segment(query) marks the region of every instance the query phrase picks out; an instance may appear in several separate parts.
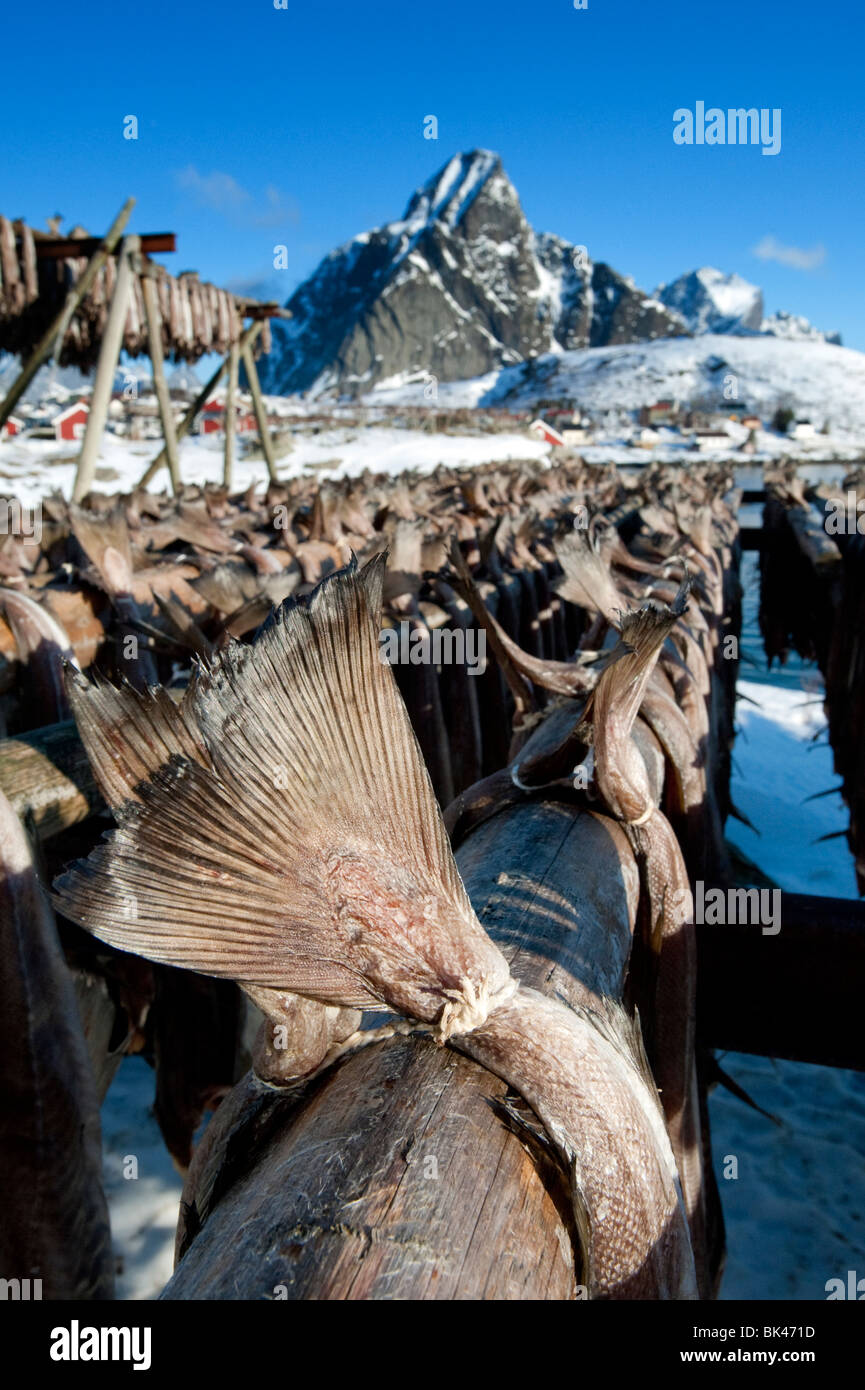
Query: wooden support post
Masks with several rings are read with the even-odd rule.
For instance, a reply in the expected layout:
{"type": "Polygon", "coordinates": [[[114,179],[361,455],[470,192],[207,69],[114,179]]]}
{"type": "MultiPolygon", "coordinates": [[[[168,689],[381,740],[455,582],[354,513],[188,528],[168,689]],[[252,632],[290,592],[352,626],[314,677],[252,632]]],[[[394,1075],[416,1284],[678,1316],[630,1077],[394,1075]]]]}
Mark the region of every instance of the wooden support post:
{"type": "Polygon", "coordinates": [[[225,438],[224,443],[224,470],[223,483],[229,490],[233,484],[233,475],[236,447],[236,405],[238,381],[239,355],[238,344],[233,344],[230,349],[228,379],[224,417],[225,438]]]}
{"type": "Polygon", "coordinates": [[[162,345],[162,321],[153,269],[145,265],[140,265],[140,277],[148,327],[149,345],[155,389],[159,406],[164,438],[164,447],[174,494],[178,495],[181,486],[177,437],[169,390],[165,375],[162,345]]]}
{"type": "Polygon", "coordinates": [[[31,383],[39,368],[61,346],[75,311],[89,292],[100,270],[114,250],[124,230],[135,204],[135,198],[129,198],[121,209],[99,248],[94,255],[76,285],[70,289],[63,307],[44,333],[12,387],[0,404],[0,428],[4,424],[31,383]]]}
{"type": "Polygon", "coordinates": [[[268,425],[267,413],[252,352],[252,342],[242,348],[242,357],[252,395],[255,414],[270,479],[274,482],[278,480],[275,455],[268,425]]]}
{"type": "MultiPolygon", "coordinates": [[[[197,416],[219,383],[229,366],[230,359],[228,354],[203,387],[176,429],[176,437],[178,441],[188,434],[197,416]]],[[[138,487],[145,487],[167,461],[165,448],[163,448],[150,463],[138,482],[138,487]]],[[[260,328],[260,323],[256,322],[248,326],[239,340],[238,349],[242,355],[244,346],[253,342],[260,328]]]]}
{"type": "Polygon", "coordinates": [[[100,446],[102,441],[113,384],[114,376],[122,346],[134,273],[130,256],[139,250],[139,237],[125,237],[120,250],[117,279],[101,344],[84,440],[79,458],[73,499],[80,502],[91,490],[100,446]]]}

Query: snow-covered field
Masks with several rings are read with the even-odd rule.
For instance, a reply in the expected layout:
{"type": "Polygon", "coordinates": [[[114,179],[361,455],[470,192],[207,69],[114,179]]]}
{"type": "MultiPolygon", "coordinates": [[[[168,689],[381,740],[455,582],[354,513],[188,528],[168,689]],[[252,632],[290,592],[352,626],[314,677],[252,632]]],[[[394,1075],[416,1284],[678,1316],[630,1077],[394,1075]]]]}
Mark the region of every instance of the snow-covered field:
{"type": "MultiPolygon", "coordinates": [[[[277,458],[278,474],[287,479],[309,471],[321,478],[360,475],[365,471],[397,473],[411,468],[421,473],[433,471],[440,464],[450,467],[475,465],[491,461],[546,458],[549,446],[523,432],[462,436],[370,425],[364,428],[340,427],[296,437],[294,450],[277,458]]],[[[70,497],[74,483],[77,451],[74,446],[30,439],[0,443],[0,495],[7,493],[29,506],[54,490],[70,497]]],[[[160,442],[130,442],[107,433],[103,442],[94,485],[95,490],[109,493],[133,488],[161,447],[160,442]]],[[[180,446],[180,470],[184,483],[221,482],[223,469],[222,442],[213,436],[184,438],[180,446]]],[[[235,464],[234,485],[240,491],[253,482],[267,480],[266,465],[261,457],[240,456],[235,464]]],[[[165,470],[151,484],[156,488],[169,486],[165,470]]]]}
{"type": "MultiPolygon", "coordinates": [[[[667,399],[695,405],[702,399],[740,401],[764,418],[770,417],[778,405],[790,404],[799,416],[808,417],[818,430],[828,422],[833,436],[853,442],[865,439],[865,353],[820,342],[797,342],[770,337],[709,334],[694,338],[670,338],[612,347],[581,349],[548,355],[471,380],[437,384],[438,400],[444,406],[528,405],[540,399],[569,399],[593,417],[611,411],[637,410],[646,403],[667,399]]],[[[424,382],[396,378],[383,383],[365,399],[370,402],[424,404],[424,382]]]]}

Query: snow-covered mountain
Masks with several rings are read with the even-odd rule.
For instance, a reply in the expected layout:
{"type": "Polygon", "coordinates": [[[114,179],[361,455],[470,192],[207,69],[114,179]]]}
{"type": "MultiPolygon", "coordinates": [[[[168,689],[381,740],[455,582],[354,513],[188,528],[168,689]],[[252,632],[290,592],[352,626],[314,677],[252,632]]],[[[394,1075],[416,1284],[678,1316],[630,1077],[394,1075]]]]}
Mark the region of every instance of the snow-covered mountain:
{"type": "Polygon", "coordinates": [[[780,311],[764,319],[760,331],[781,338],[797,341],[826,342],[837,346],[841,346],[841,337],[839,332],[824,332],[812,326],[806,318],[780,311]]]}
{"type": "Polygon", "coordinates": [[[764,313],[763,298],[760,289],[735,274],[726,275],[714,268],[705,267],[686,273],[670,284],[659,286],[655,293],[657,298],[669,308],[680,315],[692,333],[727,333],[745,329],[760,331],[764,313]]]}
{"type": "Polygon", "coordinates": [[[479,150],[455,156],[412,197],[402,219],[356,237],[327,256],[287,302],[294,319],[274,325],[274,350],[259,368],[268,392],[337,390],[354,395],[398,374],[412,371],[446,381],[480,374],[548,352],[658,338],[687,332],[680,319],[605,264],[591,261],[582,250],[553,235],[537,235],[525,219],[517,194],[495,153],[479,150]]]}
{"type": "Polygon", "coordinates": [[[841,341],[839,333],[825,333],[815,328],[803,317],[781,312],[764,318],[763,296],[760,289],[736,274],[726,274],[712,267],[704,267],[687,273],[671,283],[659,286],[655,292],[656,298],[672,311],[680,315],[692,334],[743,334],[754,332],[800,341],[825,342],[840,346],[841,341]]]}

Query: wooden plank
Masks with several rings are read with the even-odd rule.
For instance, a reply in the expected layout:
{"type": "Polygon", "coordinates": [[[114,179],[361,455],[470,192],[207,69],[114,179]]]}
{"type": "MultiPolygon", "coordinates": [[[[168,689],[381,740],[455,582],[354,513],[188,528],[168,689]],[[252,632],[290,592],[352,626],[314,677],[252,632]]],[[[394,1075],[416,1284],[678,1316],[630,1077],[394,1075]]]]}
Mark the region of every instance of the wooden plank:
{"type": "MultiPolygon", "coordinates": [[[[495,1112],[507,1093],[504,1084],[473,1062],[421,1039],[399,1039],[354,1053],[298,1106],[273,1091],[263,1097],[250,1086],[241,1096],[244,1105],[225,1154],[231,1164],[249,1164],[209,1216],[163,1293],[162,1299],[361,1300],[572,1299],[576,1288],[569,1231],[527,1153],[495,1112]]],[[[232,1181],[230,1170],[216,1182],[232,1181]]]]}
{"type": "Polygon", "coordinates": [[[48,327],[7,394],[0,404],[0,427],[4,424],[27,389],[39,368],[62,344],[71,321],[78,306],[89,292],[100,270],[119,242],[135,204],[135,198],[129,198],[120,210],[104,240],[74,287],[70,290],[62,309],[48,327]]]}
{"type": "MultiPolygon", "coordinates": [[[[41,260],[53,260],[72,259],[92,255],[105,244],[97,237],[84,237],[82,238],[63,238],[56,240],[37,240],[35,244],[37,257],[41,260]]],[[[176,233],[171,233],[140,234],[140,245],[142,253],[176,252],[176,233]]]]}

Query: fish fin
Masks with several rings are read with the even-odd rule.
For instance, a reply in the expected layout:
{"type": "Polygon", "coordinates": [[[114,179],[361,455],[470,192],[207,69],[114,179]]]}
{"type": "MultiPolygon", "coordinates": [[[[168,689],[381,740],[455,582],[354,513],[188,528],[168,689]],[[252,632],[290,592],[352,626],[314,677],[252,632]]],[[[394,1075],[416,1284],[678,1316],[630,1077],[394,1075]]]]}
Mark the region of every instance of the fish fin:
{"type": "Polygon", "coordinates": [[[309,597],[285,601],[249,646],[233,643],[195,674],[188,693],[188,712],[208,751],[211,767],[176,754],[136,789],[139,800],[118,807],[116,833],[57,882],[61,910],[105,941],[157,960],[352,1007],[385,1002],[398,1011],[431,1023],[466,979],[494,994],[510,978],[506,962],[477,921],[463,887],[411,724],[377,640],[385,555],[358,570],[357,561],[327,577],[309,597]]]}
{"type": "Polygon", "coordinates": [[[836,786],[832,786],[818,792],[816,792],[803,799],[800,804],[802,804],[831,795],[843,792],[843,783],[836,786]]]}
{"type": "Polygon", "coordinates": [[[751,1095],[722,1068],[715,1057],[709,1054],[707,1065],[707,1081],[719,1084],[748,1106],[779,1127],[783,1127],[783,1121],[778,1117],[765,1109],[756,1102],[751,1095]]]}
{"type": "Polygon", "coordinates": [[[43,603],[38,602],[29,595],[17,590],[2,588],[0,592],[0,609],[4,610],[15,639],[19,658],[24,663],[32,653],[44,647],[74,665],[78,664],[73,652],[72,643],[64,628],[43,603]]]}
{"type": "Polygon", "coordinates": [[[107,591],[111,594],[128,592],[131,588],[133,567],[130,538],[125,511],[119,503],[106,513],[91,512],[74,503],[69,504],[69,523],[75,537],[82,549],[97,571],[107,591]]]}
{"type": "Polygon", "coordinates": [[[65,672],[66,694],[100,791],[111,809],[115,809],[128,800],[141,800],[136,789],[175,755],[209,766],[209,756],[191,717],[186,699],[177,705],[167,690],[158,686],[142,694],[127,683],[118,688],[103,678],[89,679],[68,665],[65,672]]]}
{"type": "Polygon", "coordinates": [[[599,613],[611,623],[615,623],[615,614],[623,607],[623,596],[617,585],[602,551],[594,545],[582,530],[573,530],[555,542],[555,552],[565,574],[551,586],[562,598],[592,613],[599,613]]]}

